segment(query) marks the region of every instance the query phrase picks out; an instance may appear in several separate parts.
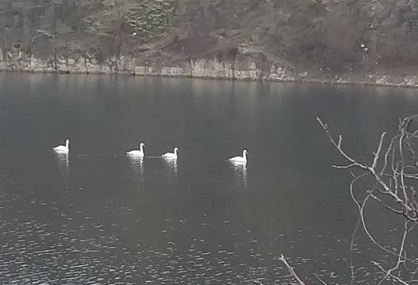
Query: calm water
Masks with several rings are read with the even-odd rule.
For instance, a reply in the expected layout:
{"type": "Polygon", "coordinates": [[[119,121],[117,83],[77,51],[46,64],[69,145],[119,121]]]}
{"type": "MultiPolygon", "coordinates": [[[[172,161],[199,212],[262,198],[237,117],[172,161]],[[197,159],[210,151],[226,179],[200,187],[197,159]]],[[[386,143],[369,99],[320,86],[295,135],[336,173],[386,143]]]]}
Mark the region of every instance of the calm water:
{"type": "MultiPolygon", "coordinates": [[[[370,158],[369,153],[376,145],[380,132],[396,130],[398,118],[418,111],[418,90],[364,88],[172,79],[119,77],[12,74],[0,74],[0,284],[256,284],[257,279],[265,284],[290,284],[291,278],[277,258],[283,253],[302,276],[313,277],[316,273],[335,283],[349,280],[349,247],[351,235],[356,222],[356,212],[348,194],[349,174],[333,170],[330,165],[338,161],[338,155],[333,151],[315,119],[319,115],[337,132],[344,133],[346,147],[359,158],[370,158]],[[235,169],[225,160],[230,156],[239,155],[244,147],[249,151],[248,167],[235,169]],[[145,142],[146,158],[142,161],[130,160],[123,152],[137,147],[140,141],[145,142]],[[56,157],[50,147],[63,143],[66,138],[72,139],[70,157],[56,157]],[[175,147],[180,147],[178,164],[168,164],[155,157],[175,147]]],[[[367,282],[371,270],[367,258],[375,254],[369,244],[360,242],[355,255],[358,279],[367,282]]],[[[376,217],[376,230],[385,224],[381,217],[376,217]]]]}

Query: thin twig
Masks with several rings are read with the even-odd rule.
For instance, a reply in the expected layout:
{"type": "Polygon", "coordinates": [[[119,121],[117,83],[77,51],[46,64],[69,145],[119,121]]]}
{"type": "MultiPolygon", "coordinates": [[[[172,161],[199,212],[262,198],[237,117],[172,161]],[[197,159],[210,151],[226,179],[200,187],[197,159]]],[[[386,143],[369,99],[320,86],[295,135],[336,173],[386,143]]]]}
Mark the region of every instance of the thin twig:
{"type": "Polygon", "coordinates": [[[295,279],[297,281],[299,285],[306,285],[298,276],[294,270],[288,263],[285,258],[283,254],[282,254],[279,259],[281,261],[282,261],[290,273],[295,279]]]}
{"type": "MultiPolygon", "coordinates": [[[[390,277],[402,284],[407,285],[411,285],[411,284],[394,275],[390,273],[389,276],[390,277]]],[[[374,261],[372,261],[372,264],[379,268],[382,272],[387,273],[387,270],[383,268],[380,264],[374,261]]]]}
{"type": "Polygon", "coordinates": [[[378,161],[380,157],[380,152],[381,154],[382,148],[383,143],[386,133],[385,131],[384,133],[382,133],[379,143],[378,148],[374,156],[374,158],[373,163],[371,167],[372,169],[376,169],[378,161]]]}
{"type": "Polygon", "coordinates": [[[321,282],[321,284],[325,285],[329,285],[327,283],[318,276],[318,274],[315,274],[316,278],[321,282]]]}

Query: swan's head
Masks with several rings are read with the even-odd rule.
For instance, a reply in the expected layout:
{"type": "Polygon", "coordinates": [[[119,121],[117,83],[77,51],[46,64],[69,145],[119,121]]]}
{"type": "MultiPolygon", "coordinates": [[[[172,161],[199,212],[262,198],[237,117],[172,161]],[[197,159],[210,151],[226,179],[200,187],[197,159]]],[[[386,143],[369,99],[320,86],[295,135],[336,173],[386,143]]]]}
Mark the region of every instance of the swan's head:
{"type": "Polygon", "coordinates": [[[249,152],[245,149],[243,151],[244,156],[245,155],[249,152]]]}
{"type": "Polygon", "coordinates": [[[141,142],[140,145],[140,147],[144,147],[145,145],[145,144],[141,142]]]}
{"type": "Polygon", "coordinates": [[[70,142],[70,140],[68,139],[66,139],[66,144],[69,144],[70,142]]]}
{"type": "Polygon", "coordinates": [[[174,152],[176,152],[180,150],[178,149],[180,148],[176,147],[174,148],[174,152]]]}

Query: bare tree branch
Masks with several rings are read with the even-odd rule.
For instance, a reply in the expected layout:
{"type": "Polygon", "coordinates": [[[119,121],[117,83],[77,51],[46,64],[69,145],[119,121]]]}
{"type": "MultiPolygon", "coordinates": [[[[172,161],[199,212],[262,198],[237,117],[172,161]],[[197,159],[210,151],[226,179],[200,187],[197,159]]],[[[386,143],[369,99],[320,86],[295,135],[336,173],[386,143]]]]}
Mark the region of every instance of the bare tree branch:
{"type": "Polygon", "coordinates": [[[282,261],[290,273],[295,279],[298,283],[300,285],[306,285],[298,276],[294,270],[288,263],[285,258],[283,253],[279,259],[281,261],[282,261]]]}
{"type": "Polygon", "coordinates": [[[345,160],[348,164],[332,166],[337,169],[359,169],[361,173],[354,176],[349,188],[351,196],[359,212],[359,221],[352,236],[350,248],[350,256],[351,284],[355,282],[354,265],[352,261],[352,254],[355,237],[359,224],[371,242],[383,251],[396,257],[396,262],[386,270],[383,265],[375,261],[373,264],[386,274],[380,280],[378,285],[390,278],[398,283],[411,285],[406,280],[413,280],[418,271],[418,258],[408,257],[406,249],[407,236],[418,223],[418,203],[415,188],[412,182],[418,180],[417,166],[418,168],[416,145],[411,139],[418,139],[418,124],[411,125],[418,122],[418,116],[411,116],[400,121],[398,134],[392,137],[389,144],[384,148],[387,132],[381,134],[377,149],[370,164],[360,162],[347,153],[343,148],[342,136],[338,135],[335,140],[327,125],[320,118],[316,118],[327,135],[331,143],[345,160]],[[385,246],[378,241],[369,229],[365,216],[365,209],[368,208],[368,202],[372,199],[381,205],[383,209],[403,219],[403,225],[402,234],[396,251],[392,251],[393,245],[385,246]],[[370,183],[367,178],[372,178],[374,182],[369,185],[365,192],[365,183],[370,183]],[[357,184],[362,191],[355,193],[355,188],[357,184]],[[412,268],[406,266],[407,262],[416,265],[412,268]],[[409,273],[410,278],[405,277],[405,268],[409,273]],[[365,177],[363,184],[357,183],[365,177]]]}
{"type": "Polygon", "coordinates": [[[322,283],[320,284],[327,285],[328,285],[325,281],[320,278],[317,274],[315,274],[316,278],[322,283]]]}
{"type": "MultiPolygon", "coordinates": [[[[355,266],[353,262],[353,250],[356,236],[360,228],[364,232],[372,244],[382,251],[396,258],[378,262],[373,260],[372,264],[384,273],[376,285],[380,285],[387,281],[410,285],[417,281],[415,277],[418,273],[418,257],[410,256],[407,251],[416,240],[407,237],[418,224],[418,202],[417,198],[418,176],[418,115],[407,117],[400,121],[398,132],[386,143],[387,132],[381,133],[377,148],[370,163],[360,161],[345,151],[343,147],[343,135],[332,136],[328,126],[321,119],[317,118],[320,125],[325,132],[331,144],[347,163],[339,165],[333,165],[333,168],[340,170],[348,170],[353,177],[349,187],[350,194],[359,214],[359,219],[351,237],[350,250],[350,261],[351,285],[355,285],[355,266]],[[365,216],[365,209],[373,209],[372,215],[377,215],[381,209],[402,221],[403,227],[398,241],[395,245],[382,243],[372,232],[365,216]],[[370,207],[370,201],[375,201],[381,208],[370,207]]],[[[282,255],[280,258],[299,285],[305,285],[282,255]]],[[[315,277],[323,284],[327,283],[317,275],[315,277]]]]}
{"type": "MultiPolygon", "coordinates": [[[[407,282],[396,276],[394,276],[391,272],[388,276],[400,283],[406,285],[411,285],[411,284],[407,282]]],[[[374,261],[372,263],[382,271],[382,272],[386,273],[389,272],[385,269],[378,263],[374,261]]]]}

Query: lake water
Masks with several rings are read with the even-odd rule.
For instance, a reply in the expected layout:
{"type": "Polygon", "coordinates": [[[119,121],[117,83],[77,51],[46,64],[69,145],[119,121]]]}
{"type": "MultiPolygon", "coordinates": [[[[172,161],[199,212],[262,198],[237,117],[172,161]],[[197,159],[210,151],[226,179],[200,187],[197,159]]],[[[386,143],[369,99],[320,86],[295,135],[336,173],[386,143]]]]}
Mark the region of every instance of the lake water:
{"type": "MultiPolygon", "coordinates": [[[[347,283],[350,277],[349,262],[351,235],[357,220],[356,211],[348,193],[349,174],[330,168],[339,158],[316,121],[318,115],[337,133],[343,133],[347,149],[357,157],[368,159],[382,131],[395,132],[399,118],[418,111],[418,91],[409,89],[376,88],[150,78],[61,75],[0,74],[0,284],[260,284],[291,284],[292,278],[277,258],[283,253],[302,277],[313,278],[315,273],[334,283],[347,283]],[[244,148],[248,149],[248,164],[246,168],[233,168],[227,161],[228,157],[240,154],[244,148]],[[67,138],[72,139],[69,158],[56,156],[50,149],[67,138]],[[124,152],[136,148],[142,140],[145,144],[146,157],[141,161],[128,158],[124,152]],[[178,163],[166,163],[157,157],[175,146],[180,148],[178,163]]],[[[373,270],[366,259],[375,254],[373,247],[361,238],[355,255],[358,280],[367,282],[373,270]]],[[[386,226],[381,217],[374,217],[377,231],[386,226]]]]}

